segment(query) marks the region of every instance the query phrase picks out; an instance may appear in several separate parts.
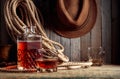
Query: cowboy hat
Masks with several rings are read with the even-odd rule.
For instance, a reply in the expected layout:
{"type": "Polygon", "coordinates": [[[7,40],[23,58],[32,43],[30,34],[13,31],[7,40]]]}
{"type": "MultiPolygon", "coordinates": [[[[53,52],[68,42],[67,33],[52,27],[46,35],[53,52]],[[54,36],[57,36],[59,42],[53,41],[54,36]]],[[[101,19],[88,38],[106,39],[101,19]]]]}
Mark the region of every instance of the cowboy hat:
{"type": "Polygon", "coordinates": [[[54,9],[50,8],[51,11],[49,11],[53,13],[49,13],[49,20],[48,20],[50,25],[48,26],[52,27],[53,30],[58,34],[64,37],[71,38],[79,37],[86,34],[86,33],[90,32],[94,25],[97,17],[97,8],[95,0],[58,0],[54,3],[57,4],[53,7],[55,7],[54,9]]]}

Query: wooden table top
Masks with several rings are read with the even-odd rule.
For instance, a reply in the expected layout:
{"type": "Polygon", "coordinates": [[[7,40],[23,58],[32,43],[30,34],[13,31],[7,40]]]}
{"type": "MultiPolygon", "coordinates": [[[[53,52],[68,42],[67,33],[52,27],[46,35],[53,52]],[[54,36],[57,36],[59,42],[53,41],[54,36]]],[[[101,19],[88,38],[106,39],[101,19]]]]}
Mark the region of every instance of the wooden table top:
{"type": "Polygon", "coordinates": [[[49,72],[41,73],[37,72],[31,73],[17,73],[13,72],[15,73],[5,72],[0,72],[0,79],[120,79],[120,66],[110,65],[105,65],[101,66],[94,66],[87,68],[82,68],[71,70],[58,70],[57,72],[53,72],[47,73],[49,72]]]}

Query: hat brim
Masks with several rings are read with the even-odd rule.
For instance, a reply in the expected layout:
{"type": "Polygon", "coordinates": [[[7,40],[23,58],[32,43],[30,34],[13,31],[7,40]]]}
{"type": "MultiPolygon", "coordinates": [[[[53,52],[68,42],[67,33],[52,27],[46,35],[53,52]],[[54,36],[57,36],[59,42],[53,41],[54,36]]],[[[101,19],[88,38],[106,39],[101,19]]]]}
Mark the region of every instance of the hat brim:
{"type": "Polygon", "coordinates": [[[85,23],[79,27],[82,27],[78,29],[68,28],[70,27],[68,27],[60,21],[58,15],[55,13],[52,14],[51,19],[51,23],[50,23],[54,31],[58,34],[64,37],[71,38],[79,37],[84,35],[91,31],[92,27],[93,28],[96,21],[97,15],[97,6],[95,0],[90,0],[90,8],[88,18],[87,18],[85,23]]]}

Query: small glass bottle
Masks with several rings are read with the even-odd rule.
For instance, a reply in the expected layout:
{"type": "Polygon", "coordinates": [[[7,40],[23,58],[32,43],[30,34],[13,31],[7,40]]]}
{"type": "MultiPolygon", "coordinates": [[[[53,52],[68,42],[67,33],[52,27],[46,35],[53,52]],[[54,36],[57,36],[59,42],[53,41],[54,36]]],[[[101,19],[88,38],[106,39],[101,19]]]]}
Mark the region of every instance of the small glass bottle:
{"type": "Polygon", "coordinates": [[[38,49],[42,49],[42,38],[40,34],[37,34],[36,30],[36,26],[31,26],[30,28],[28,27],[25,28],[25,32],[19,36],[17,38],[17,58],[18,56],[17,66],[19,70],[30,69],[35,69],[36,67],[35,59],[41,57],[41,55],[38,51],[38,49]]]}

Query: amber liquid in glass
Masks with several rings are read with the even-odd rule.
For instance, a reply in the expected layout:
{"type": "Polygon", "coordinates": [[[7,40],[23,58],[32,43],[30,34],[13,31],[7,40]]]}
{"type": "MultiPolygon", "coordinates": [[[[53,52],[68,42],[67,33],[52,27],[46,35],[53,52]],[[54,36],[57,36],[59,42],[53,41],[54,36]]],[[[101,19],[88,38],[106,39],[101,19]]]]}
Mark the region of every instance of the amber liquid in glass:
{"type": "Polygon", "coordinates": [[[43,59],[45,58],[41,59],[37,59],[36,62],[38,68],[49,69],[53,69],[57,67],[57,66],[58,61],[57,58],[43,59]]]}
{"type": "Polygon", "coordinates": [[[17,65],[18,63],[18,69],[35,69],[36,67],[35,59],[38,58],[42,57],[41,56],[41,55],[38,51],[38,49],[41,49],[42,45],[41,47],[41,42],[39,41],[18,41],[17,43],[17,47],[18,53],[17,54],[18,60],[17,65]]]}

